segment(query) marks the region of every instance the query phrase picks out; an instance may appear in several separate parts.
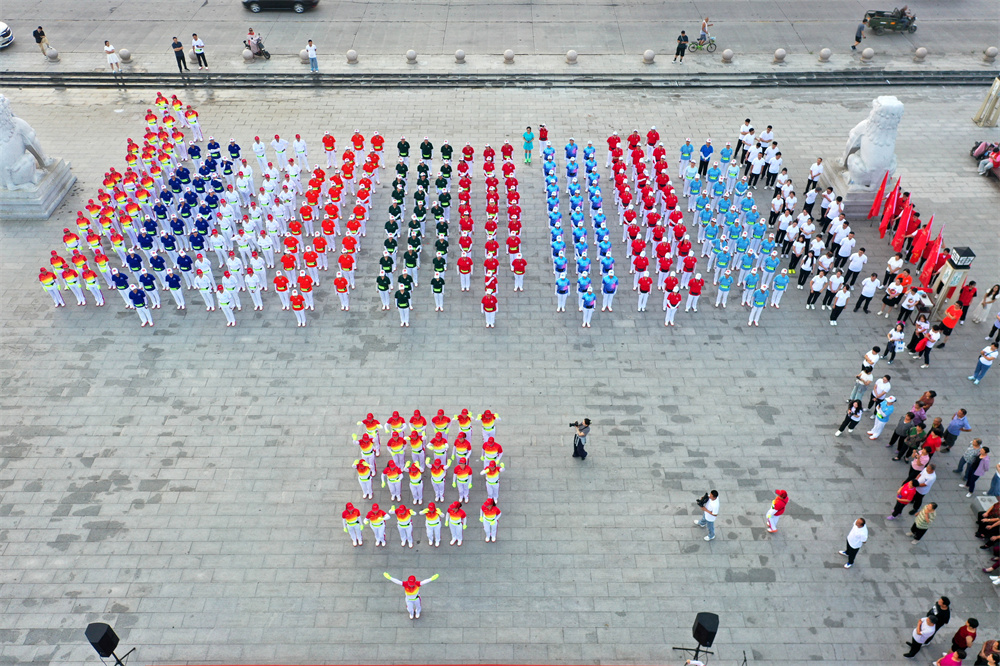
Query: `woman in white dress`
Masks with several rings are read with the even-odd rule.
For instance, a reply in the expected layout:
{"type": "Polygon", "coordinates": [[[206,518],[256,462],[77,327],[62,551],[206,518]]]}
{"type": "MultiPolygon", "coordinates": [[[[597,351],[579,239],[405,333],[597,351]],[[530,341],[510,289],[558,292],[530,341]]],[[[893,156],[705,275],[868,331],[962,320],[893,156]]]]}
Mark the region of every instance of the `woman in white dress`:
{"type": "Polygon", "coordinates": [[[113,73],[121,71],[120,66],[120,60],[115,48],[107,39],[104,44],[104,49],[107,56],[108,63],[113,73]]]}
{"type": "Polygon", "coordinates": [[[986,294],[978,306],[971,314],[971,318],[974,323],[981,323],[987,319],[994,304],[1000,294],[1000,285],[994,285],[986,294]]]}

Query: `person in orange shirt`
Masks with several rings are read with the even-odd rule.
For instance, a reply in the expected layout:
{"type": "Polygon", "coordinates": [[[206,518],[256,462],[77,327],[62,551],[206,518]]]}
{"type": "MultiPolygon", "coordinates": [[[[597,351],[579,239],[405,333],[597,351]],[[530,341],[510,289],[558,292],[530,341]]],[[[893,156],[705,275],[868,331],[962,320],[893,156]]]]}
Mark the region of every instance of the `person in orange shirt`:
{"type": "MultiPolygon", "coordinates": [[[[384,577],[394,583],[403,587],[406,599],[406,604],[410,619],[415,619],[420,617],[421,609],[420,590],[421,586],[425,585],[437,579],[440,574],[435,574],[430,578],[419,582],[413,575],[403,581],[393,578],[388,572],[384,572],[384,577]]],[[[412,549],[412,541],[410,546],[412,549]]]]}
{"type": "Polygon", "coordinates": [[[373,494],[372,487],[372,480],[374,479],[376,470],[374,466],[370,466],[363,460],[359,459],[354,461],[352,465],[355,469],[358,475],[359,483],[363,492],[363,499],[371,499],[373,494]]]}
{"type": "Polygon", "coordinates": [[[454,502],[449,506],[445,520],[445,525],[450,528],[452,538],[449,545],[456,545],[460,547],[463,541],[463,533],[467,523],[467,517],[460,502],[454,502]]]}
{"type": "Polygon", "coordinates": [[[403,475],[403,471],[397,466],[394,460],[391,457],[382,473],[382,488],[388,483],[390,491],[390,499],[396,501],[401,501],[401,483],[403,475]]]}
{"type": "Polygon", "coordinates": [[[488,440],[496,435],[496,424],[501,418],[496,414],[487,409],[476,417],[481,422],[482,428],[482,434],[484,443],[488,440]]]}
{"type": "Polygon", "coordinates": [[[494,499],[491,498],[486,500],[482,506],[480,512],[480,520],[483,524],[486,536],[485,542],[495,542],[497,534],[498,522],[501,512],[494,499]]]}
{"type": "Polygon", "coordinates": [[[47,292],[52,298],[54,302],[54,307],[65,307],[65,303],[60,292],[56,274],[41,266],[38,278],[42,286],[43,290],[47,292]]]}
{"type": "Polygon", "coordinates": [[[375,535],[376,541],[376,547],[386,547],[385,526],[385,521],[387,516],[386,512],[382,511],[377,503],[373,503],[371,511],[367,512],[364,524],[370,526],[375,535]]]}
{"type": "Polygon", "coordinates": [[[97,307],[103,306],[105,302],[100,286],[98,274],[84,264],[82,268],[82,278],[86,287],[93,295],[95,299],[97,307]]]}
{"type": "Polygon", "coordinates": [[[422,480],[422,476],[423,468],[415,461],[408,466],[407,475],[413,504],[422,504],[422,493],[423,489],[422,480]]]}
{"type": "Polygon", "coordinates": [[[302,327],[306,326],[305,305],[305,299],[297,290],[293,290],[289,299],[291,307],[296,317],[298,326],[302,327]]]}
{"type": "Polygon", "coordinates": [[[937,346],[938,349],[943,349],[952,332],[963,316],[963,307],[960,303],[955,302],[946,309],[945,314],[941,322],[943,338],[937,346]]]}
{"type": "Polygon", "coordinates": [[[71,267],[67,265],[64,269],[61,274],[66,286],[76,297],[78,306],[86,306],[86,301],[82,289],[78,272],[71,267]]]}
{"type": "Polygon", "coordinates": [[[444,517],[444,512],[436,506],[434,502],[429,502],[428,506],[419,513],[425,516],[428,545],[439,547],[440,543],[441,524],[444,517]]]}
{"type": "Polygon", "coordinates": [[[313,238],[313,251],[317,254],[318,266],[321,270],[326,271],[328,270],[328,259],[327,255],[328,243],[327,239],[317,231],[313,238]]]}
{"type": "MultiPolygon", "coordinates": [[[[436,456],[428,470],[431,476],[432,488],[434,492],[436,501],[444,501],[445,487],[448,463],[442,463],[442,458],[436,456]]],[[[430,462],[429,458],[426,462],[430,462]]]]}
{"type": "Polygon", "coordinates": [[[347,503],[345,509],[342,513],[342,519],[344,532],[349,534],[351,538],[353,546],[356,547],[362,545],[362,533],[361,514],[359,510],[354,507],[352,503],[347,503]]]}

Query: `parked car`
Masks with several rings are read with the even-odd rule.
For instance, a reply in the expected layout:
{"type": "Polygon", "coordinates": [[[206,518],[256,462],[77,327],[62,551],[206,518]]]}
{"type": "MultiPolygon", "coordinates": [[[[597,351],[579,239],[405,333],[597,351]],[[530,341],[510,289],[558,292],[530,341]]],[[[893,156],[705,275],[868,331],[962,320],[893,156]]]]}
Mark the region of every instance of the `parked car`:
{"type": "Polygon", "coordinates": [[[319,0],[242,0],[242,4],[252,12],[257,13],[265,9],[292,9],[297,13],[301,13],[318,5],[319,0]]]}
{"type": "Polygon", "coordinates": [[[5,48],[14,42],[14,36],[12,31],[6,23],[0,21],[0,49],[5,48]]]}

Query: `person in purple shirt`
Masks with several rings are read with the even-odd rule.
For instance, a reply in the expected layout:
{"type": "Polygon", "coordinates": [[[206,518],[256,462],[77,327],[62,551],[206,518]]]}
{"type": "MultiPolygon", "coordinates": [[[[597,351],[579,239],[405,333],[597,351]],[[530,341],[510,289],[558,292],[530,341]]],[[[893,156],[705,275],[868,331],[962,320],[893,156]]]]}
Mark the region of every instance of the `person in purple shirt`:
{"type": "Polygon", "coordinates": [[[967,411],[964,409],[959,409],[953,417],[946,429],[943,439],[943,446],[942,450],[945,452],[950,451],[958,437],[963,432],[967,432],[971,431],[971,427],[967,417],[967,411]]]}
{"type": "Polygon", "coordinates": [[[973,496],[976,484],[979,478],[985,475],[990,468],[989,448],[984,446],[981,450],[978,460],[974,460],[968,465],[966,476],[966,482],[964,485],[968,491],[966,497],[968,498],[973,496]]]}

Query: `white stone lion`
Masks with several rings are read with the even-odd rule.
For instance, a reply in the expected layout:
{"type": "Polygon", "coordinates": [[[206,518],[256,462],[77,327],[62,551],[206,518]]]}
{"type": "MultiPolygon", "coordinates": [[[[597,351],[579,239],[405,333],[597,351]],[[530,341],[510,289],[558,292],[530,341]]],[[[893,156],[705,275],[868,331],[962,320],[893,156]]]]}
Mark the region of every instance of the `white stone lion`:
{"type": "Polygon", "coordinates": [[[14,115],[10,108],[9,102],[5,96],[0,95],[0,189],[13,190],[26,189],[37,185],[45,175],[45,170],[55,162],[44,154],[33,130],[28,123],[14,115]]]}
{"type": "Polygon", "coordinates": [[[884,175],[888,171],[891,177],[897,166],[895,147],[897,132],[905,107],[895,96],[880,96],[872,101],[872,108],[867,118],[859,123],[851,130],[842,159],[842,164],[849,172],[849,182],[865,189],[874,189],[879,185],[884,175]]]}

